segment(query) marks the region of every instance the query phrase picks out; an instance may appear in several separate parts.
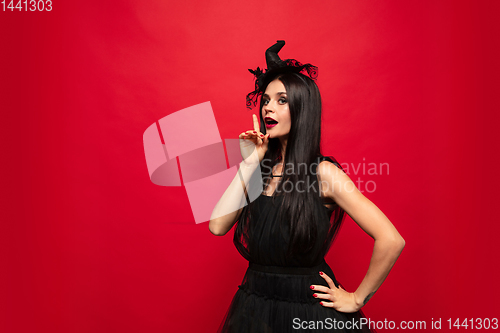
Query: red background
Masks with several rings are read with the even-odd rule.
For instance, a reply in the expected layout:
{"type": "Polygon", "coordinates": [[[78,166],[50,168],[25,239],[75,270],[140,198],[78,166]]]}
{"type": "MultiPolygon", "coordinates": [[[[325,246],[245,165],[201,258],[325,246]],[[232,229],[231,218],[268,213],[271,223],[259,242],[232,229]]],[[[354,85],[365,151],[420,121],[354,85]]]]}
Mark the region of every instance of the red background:
{"type": "MultiPolygon", "coordinates": [[[[141,134],[153,122],[173,112],[206,101],[211,101],[222,138],[236,138],[241,131],[251,128],[251,111],[245,108],[245,94],[253,89],[253,77],[246,69],[265,65],[264,50],[280,38],[288,42],[279,55],[319,66],[318,82],[324,101],[323,154],[335,156],[341,163],[389,163],[391,172],[380,175],[350,174],[352,180],[376,181],[376,191],[364,194],[388,216],[406,240],[406,248],[383,285],[363,310],[373,320],[427,320],[442,318],[444,329],[448,318],[492,318],[498,315],[498,198],[499,53],[498,1],[256,1],[252,4],[220,1],[54,1],[52,12],[0,12],[0,77],[2,156],[0,330],[4,332],[215,332],[243,276],[247,264],[232,245],[232,231],[224,237],[211,236],[207,223],[195,224],[184,188],[156,186],[148,179],[141,134]]],[[[349,218],[326,259],[342,283],[353,292],[368,269],[373,241],[349,218]]]]}

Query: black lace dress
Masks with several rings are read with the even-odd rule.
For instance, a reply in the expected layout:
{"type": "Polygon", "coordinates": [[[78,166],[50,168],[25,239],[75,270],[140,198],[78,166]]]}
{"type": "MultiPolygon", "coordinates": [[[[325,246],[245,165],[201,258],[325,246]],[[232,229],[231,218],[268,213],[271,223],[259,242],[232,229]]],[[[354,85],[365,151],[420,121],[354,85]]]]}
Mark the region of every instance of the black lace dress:
{"type": "MultiPolygon", "coordinates": [[[[249,262],[249,266],[220,326],[218,332],[229,333],[251,333],[322,332],[375,332],[361,323],[367,320],[361,311],[353,313],[343,313],[319,304],[322,299],[313,297],[314,291],[310,289],[311,284],[329,286],[319,274],[319,270],[325,272],[334,282],[337,287],[340,285],[336,279],[332,270],[325,261],[324,257],[334,239],[335,234],[331,223],[341,223],[345,213],[338,205],[328,208],[319,202],[315,210],[318,223],[317,234],[320,240],[312,250],[292,258],[286,256],[288,229],[279,226],[277,215],[278,209],[283,197],[279,196],[272,197],[262,194],[253,203],[249,225],[251,237],[245,245],[235,237],[234,241],[237,248],[245,247],[245,257],[249,262]]],[[[320,161],[327,160],[342,168],[335,160],[321,155],[320,161]]]]}

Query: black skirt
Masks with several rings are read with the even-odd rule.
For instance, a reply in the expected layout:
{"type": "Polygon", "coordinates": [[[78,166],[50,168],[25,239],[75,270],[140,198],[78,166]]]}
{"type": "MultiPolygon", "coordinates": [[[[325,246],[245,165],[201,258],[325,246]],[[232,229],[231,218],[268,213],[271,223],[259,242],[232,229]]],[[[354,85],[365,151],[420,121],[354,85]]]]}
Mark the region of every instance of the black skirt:
{"type": "Polygon", "coordinates": [[[319,271],[326,273],[334,282],[338,288],[339,284],[327,263],[323,261],[320,265],[313,267],[291,267],[259,265],[250,263],[243,280],[233,299],[224,319],[219,328],[218,332],[229,333],[254,333],[321,332],[375,332],[368,327],[368,320],[361,311],[353,313],[343,313],[318,303],[323,300],[313,297],[314,291],[310,289],[310,285],[322,285],[328,287],[326,281],[320,276],[319,271]]]}

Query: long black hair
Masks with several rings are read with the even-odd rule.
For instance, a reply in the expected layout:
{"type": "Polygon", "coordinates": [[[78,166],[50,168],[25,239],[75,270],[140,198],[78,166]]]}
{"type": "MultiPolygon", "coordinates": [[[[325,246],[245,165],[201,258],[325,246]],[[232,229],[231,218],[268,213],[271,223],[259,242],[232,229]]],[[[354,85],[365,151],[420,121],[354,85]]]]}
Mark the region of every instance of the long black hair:
{"type": "MultiPolygon", "coordinates": [[[[311,78],[300,73],[287,72],[279,74],[268,79],[264,86],[263,92],[271,81],[278,79],[282,82],[286,90],[291,119],[291,126],[287,142],[284,161],[281,161],[281,145],[278,138],[270,138],[267,151],[261,163],[261,171],[265,186],[269,185],[273,168],[277,163],[283,163],[282,174],[272,197],[283,195],[283,203],[279,209],[280,223],[288,223],[290,228],[290,240],[287,251],[288,256],[305,253],[313,248],[317,240],[318,226],[314,222],[317,218],[314,211],[318,204],[323,204],[320,195],[320,183],[316,174],[319,159],[322,155],[320,148],[322,111],[321,96],[317,85],[311,78]]],[[[235,229],[234,242],[240,253],[248,259],[248,251],[246,247],[250,236],[248,225],[253,201],[243,208],[235,229]]],[[[328,238],[332,239],[337,232],[344,215],[338,209],[332,216],[334,224],[328,230],[328,238]]],[[[260,132],[267,133],[262,114],[264,100],[261,95],[259,112],[260,118],[260,132]]],[[[325,246],[329,247],[331,243],[326,240],[325,246]]]]}

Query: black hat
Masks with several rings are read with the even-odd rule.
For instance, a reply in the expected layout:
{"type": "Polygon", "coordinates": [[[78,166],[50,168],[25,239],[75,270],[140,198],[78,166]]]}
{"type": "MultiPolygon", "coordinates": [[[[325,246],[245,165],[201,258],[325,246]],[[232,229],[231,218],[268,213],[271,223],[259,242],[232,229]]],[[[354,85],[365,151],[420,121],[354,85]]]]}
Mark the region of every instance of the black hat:
{"type": "Polygon", "coordinates": [[[267,66],[268,68],[263,71],[258,67],[254,70],[249,69],[250,72],[255,75],[255,90],[246,96],[246,104],[248,108],[256,105],[258,96],[264,93],[263,89],[276,75],[289,72],[307,74],[312,79],[317,79],[317,67],[310,64],[302,64],[294,59],[281,60],[278,54],[281,49],[285,44],[285,40],[278,40],[275,44],[268,48],[265,53],[267,66]]]}

